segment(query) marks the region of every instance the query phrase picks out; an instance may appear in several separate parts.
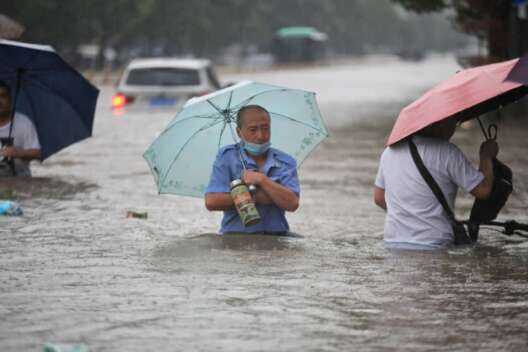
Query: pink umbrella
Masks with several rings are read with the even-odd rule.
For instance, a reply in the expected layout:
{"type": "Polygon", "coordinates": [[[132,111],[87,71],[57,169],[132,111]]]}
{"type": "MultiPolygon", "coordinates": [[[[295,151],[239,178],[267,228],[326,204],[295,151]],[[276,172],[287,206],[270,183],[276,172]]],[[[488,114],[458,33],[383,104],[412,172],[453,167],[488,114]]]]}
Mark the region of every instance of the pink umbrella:
{"type": "Polygon", "coordinates": [[[528,93],[528,55],[523,58],[462,70],[425,93],[420,98],[404,108],[399,115],[386,144],[388,146],[398,142],[429,125],[448,118],[456,118],[462,120],[470,119],[518,100],[528,93]]]}

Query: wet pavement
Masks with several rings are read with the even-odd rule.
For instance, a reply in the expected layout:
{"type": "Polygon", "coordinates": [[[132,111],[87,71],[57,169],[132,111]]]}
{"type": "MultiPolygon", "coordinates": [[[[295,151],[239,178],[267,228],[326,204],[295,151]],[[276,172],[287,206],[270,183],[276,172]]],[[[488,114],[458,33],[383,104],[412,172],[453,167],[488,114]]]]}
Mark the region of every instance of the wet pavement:
{"type": "MultiPolygon", "coordinates": [[[[40,165],[33,164],[34,179],[0,181],[0,196],[14,198],[21,203],[26,216],[18,218],[0,217],[0,346],[9,351],[40,351],[45,341],[71,343],[83,342],[94,351],[212,350],[227,351],[340,351],[344,350],[379,351],[402,350],[429,351],[521,351],[528,345],[528,242],[518,237],[507,237],[490,228],[483,231],[478,246],[437,252],[388,251],[382,245],[384,213],[373,205],[372,188],[379,155],[398,111],[421,92],[459,69],[452,57],[435,57],[419,63],[409,63],[386,57],[373,57],[338,66],[224,75],[224,81],[251,79],[315,91],[331,135],[299,168],[302,189],[301,208],[287,217],[297,237],[245,236],[216,236],[221,215],[205,211],[202,200],[158,194],[142,153],[175,114],[169,111],[136,110],[117,115],[108,108],[113,87],[103,86],[95,124],[94,137],[59,153],[40,165]],[[148,219],[125,218],[128,210],[148,213],[148,219]]],[[[528,121],[525,117],[499,122],[500,158],[514,170],[515,190],[500,218],[528,222],[528,157],[526,140],[528,121]]],[[[475,162],[482,136],[476,125],[458,131],[453,141],[475,162]]],[[[472,201],[467,195],[457,201],[458,216],[468,216],[472,201]]]]}

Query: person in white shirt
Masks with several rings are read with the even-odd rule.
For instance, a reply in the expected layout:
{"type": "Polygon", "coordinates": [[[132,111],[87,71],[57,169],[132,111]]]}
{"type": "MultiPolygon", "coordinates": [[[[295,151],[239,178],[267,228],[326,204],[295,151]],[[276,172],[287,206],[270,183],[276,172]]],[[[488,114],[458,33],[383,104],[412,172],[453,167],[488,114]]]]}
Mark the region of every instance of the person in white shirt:
{"type": "MultiPolygon", "coordinates": [[[[423,249],[443,248],[453,244],[453,232],[450,220],[432,191],[423,178],[412,158],[408,142],[404,140],[384,149],[382,154],[374,189],[374,203],[387,211],[384,232],[384,239],[386,246],[394,248],[423,249]]],[[[470,163],[458,147],[449,142],[457,127],[457,119],[451,118],[433,124],[416,133],[411,137],[416,146],[425,166],[438,184],[452,210],[454,210],[455,198],[459,187],[479,199],[485,199],[490,195],[493,183],[493,172],[492,159],[498,154],[498,146],[495,140],[486,140],[480,147],[479,171],[470,163]]]]}
{"type": "Polygon", "coordinates": [[[41,148],[35,127],[31,120],[26,116],[17,112],[12,120],[11,115],[12,104],[10,90],[9,86],[0,80],[0,140],[7,142],[9,137],[12,138],[12,146],[5,142],[0,148],[0,162],[5,166],[9,160],[13,159],[15,176],[31,176],[31,173],[29,164],[31,160],[40,159],[41,155],[41,148]]]}

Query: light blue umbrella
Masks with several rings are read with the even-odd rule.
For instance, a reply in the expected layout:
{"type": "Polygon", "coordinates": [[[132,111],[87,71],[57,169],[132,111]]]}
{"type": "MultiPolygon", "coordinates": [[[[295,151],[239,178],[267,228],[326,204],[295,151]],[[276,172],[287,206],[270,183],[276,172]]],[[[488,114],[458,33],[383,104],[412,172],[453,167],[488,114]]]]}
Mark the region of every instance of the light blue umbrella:
{"type": "Polygon", "coordinates": [[[316,93],[247,81],[240,83],[204,96],[189,100],[175,118],[151,145],[144,154],[153,174],[160,194],[165,193],[198,197],[203,197],[217,152],[222,146],[239,142],[236,133],[236,115],[239,109],[247,105],[260,105],[269,111],[271,120],[271,142],[273,147],[294,156],[299,166],[309,154],[328,134],[315,99],[316,93]]]}

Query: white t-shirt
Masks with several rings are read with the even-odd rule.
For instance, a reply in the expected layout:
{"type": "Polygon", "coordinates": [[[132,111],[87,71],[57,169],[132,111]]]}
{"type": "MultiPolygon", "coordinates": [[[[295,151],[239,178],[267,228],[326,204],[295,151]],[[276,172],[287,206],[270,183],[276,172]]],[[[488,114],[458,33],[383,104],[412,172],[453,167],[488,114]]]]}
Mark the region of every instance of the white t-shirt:
{"type": "MultiPolygon", "coordinates": [[[[39,149],[41,148],[36,130],[33,123],[26,115],[16,112],[14,118],[13,131],[12,129],[11,137],[13,137],[13,143],[15,148],[24,149],[39,149]]],[[[17,176],[31,176],[31,173],[29,165],[29,161],[18,159],[15,158],[15,171],[17,176]]],[[[0,137],[4,138],[9,136],[9,133],[11,122],[6,125],[0,127],[0,137]]]]}
{"type": "MultiPolygon", "coordinates": [[[[408,143],[403,142],[393,146],[386,148],[382,154],[379,169],[375,182],[376,186],[385,190],[385,199],[387,206],[387,212],[384,235],[385,242],[391,244],[404,243],[436,247],[443,247],[453,244],[452,226],[440,203],[421,175],[411,156],[408,143]]],[[[484,180],[483,174],[476,169],[472,165],[458,148],[452,143],[438,139],[417,136],[413,138],[424,164],[441,189],[450,207],[454,209],[456,194],[459,186],[468,193],[484,180]]]]}

